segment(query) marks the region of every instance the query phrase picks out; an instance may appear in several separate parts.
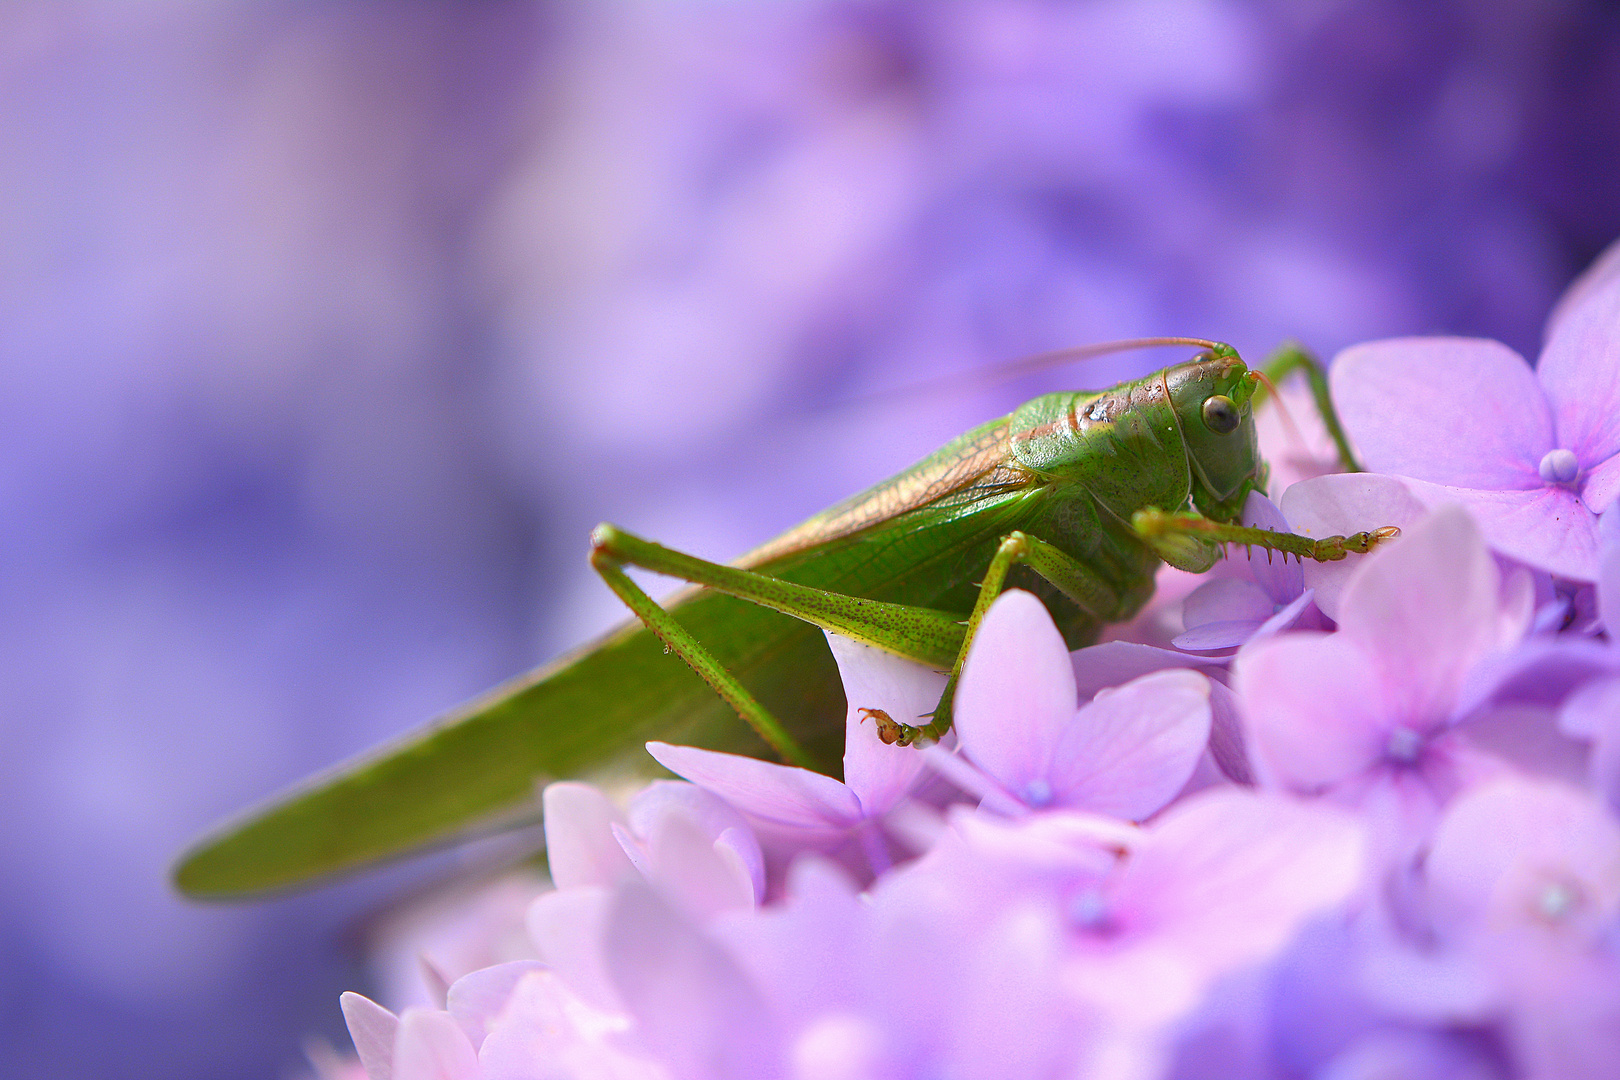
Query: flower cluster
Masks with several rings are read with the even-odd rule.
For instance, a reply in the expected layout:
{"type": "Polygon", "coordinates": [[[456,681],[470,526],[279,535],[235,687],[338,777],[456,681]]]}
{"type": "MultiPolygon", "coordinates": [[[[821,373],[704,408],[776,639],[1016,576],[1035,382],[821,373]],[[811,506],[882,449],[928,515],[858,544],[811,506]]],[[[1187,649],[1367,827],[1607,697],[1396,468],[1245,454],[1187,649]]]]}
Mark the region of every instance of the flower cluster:
{"type": "Polygon", "coordinates": [[[657,742],[648,751],[685,782],[654,782],[621,808],[588,784],[556,783],[543,795],[554,888],[530,906],[526,923],[537,957],[478,970],[450,984],[442,1008],[391,1012],[353,993],[342,1002],[363,1066],[372,1079],[580,1077],[875,1080],[879,1078],[1614,1077],[1620,1072],[1620,657],[1608,625],[1620,600],[1620,338],[1620,276],[1598,267],[1557,311],[1536,370],[1495,342],[1407,338],[1348,349],[1333,373],[1346,424],[1372,473],[1315,475],[1247,508],[1250,523],[1318,535],[1396,523],[1405,534],[1371,554],[1324,566],[1235,558],[1187,598],[1177,648],[1120,639],[1070,655],[1040,601],[1016,590],[997,599],[973,644],[957,691],[953,737],[923,751],[884,745],[868,712],[915,718],[932,710],[944,678],[862,645],[831,637],[849,701],[843,778],[657,742]]]}

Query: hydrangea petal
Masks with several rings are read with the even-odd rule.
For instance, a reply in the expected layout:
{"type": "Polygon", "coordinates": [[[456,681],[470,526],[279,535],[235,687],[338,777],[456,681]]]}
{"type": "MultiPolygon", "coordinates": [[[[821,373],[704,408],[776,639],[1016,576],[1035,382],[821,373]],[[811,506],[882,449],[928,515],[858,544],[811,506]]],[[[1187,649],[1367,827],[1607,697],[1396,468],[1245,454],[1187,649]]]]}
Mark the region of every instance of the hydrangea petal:
{"type": "MultiPolygon", "coordinates": [[[[1393,526],[1404,529],[1428,514],[1428,508],[1409,491],[1405,483],[1395,478],[1366,473],[1326,475],[1294,484],[1282,494],[1281,507],[1296,533],[1318,539],[1393,526]]],[[[1370,555],[1350,554],[1345,559],[1331,562],[1307,561],[1302,568],[1303,584],[1314,590],[1317,607],[1330,617],[1337,618],[1339,597],[1351,574],[1370,555]]]]}
{"type": "Polygon", "coordinates": [[[1207,652],[1234,649],[1250,639],[1263,623],[1256,620],[1241,621],[1220,621],[1203,624],[1187,631],[1173,639],[1173,644],[1179,649],[1197,652],[1207,652]]]}
{"type": "Polygon", "coordinates": [[[548,785],[542,795],[548,866],[553,881],[559,889],[588,884],[610,885],[632,870],[630,862],[612,836],[611,825],[625,823],[624,815],[600,790],[589,784],[565,781],[548,785]]]}
{"type": "Polygon", "coordinates": [[[1077,714],[1054,748],[1049,776],[1055,803],[1140,821],[1166,805],[1186,783],[1210,739],[1210,682],[1200,674],[1182,669],[1153,673],[1117,689],[1102,692],[1077,714]]]}
{"type": "Polygon", "coordinates": [[[479,1080],[479,1065],[475,1051],[460,1027],[447,1013],[412,1007],[401,1016],[395,1046],[392,1080],[479,1080]]]}
{"type": "Polygon", "coordinates": [[[1186,653],[1133,642],[1113,641],[1081,649],[1071,655],[1071,666],[1074,672],[1079,700],[1087,700],[1104,688],[1119,686],[1150,672],[1172,668],[1212,671],[1225,667],[1225,658],[1193,656],[1186,653]]]}
{"type": "Polygon", "coordinates": [[[1376,665],[1397,714],[1413,724],[1434,723],[1449,718],[1457,704],[1459,690],[1468,671],[1498,644],[1499,572],[1468,515],[1459,506],[1444,507],[1409,530],[1401,541],[1367,561],[1344,589],[1339,616],[1340,632],[1356,641],[1376,665]]]}
{"type": "Polygon", "coordinates": [[[1616,504],[1616,497],[1620,495],[1620,453],[1596,465],[1586,472],[1580,485],[1581,502],[1593,513],[1601,514],[1616,504]]]}
{"type": "Polygon", "coordinates": [[[828,632],[827,639],[840,671],[847,701],[844,782],[858,798],[866,815],[881,814],[910,792],[926,765],[922,756],[910,748],[886,745],[877,736],[876,725],[860,712],[861,708],[882,710],[897,722],[919,725],[935,710],[944,692],[948,676],[869,646],[828,632]]]}
{"type": "Polygon", "coordinates": [[[1538,362],[1536,375],[1552,408],[1558,445],[1574,451],[1582,467],[1590,469],[1620,452],[1620,276],[1612,276],[1594,285],[1576,304],[1560,314],[1538,362]]]}
{"type": "Polygon", "coordinates": [[[457,1021],[475,1049],[481,1046],[493,1023],[507,1006],[519,981],[530,973],[547,970],[544,964],[530,960],[519,960],[478,969],[458,979],[449,989],[445,1008],[457,1021]]]}
{"type": "Polygon", "coordinates": [[[1078,700],[1069,653],[1043,604],[1029,592],[1011,590],[998,597],[983,620],[966,660],[955,700],[955,726],[963,753],[1012,791],[1021,790],[1027,781],[1044,776],[1052,746],[1074,715],[1078,700]]]}
{"type": "Polygon", "coordinates": [[[1446,486],[1411,480],[1405,483],[1411,495],[1433,510],[1448,504],[1460,504],[1468,509],[1492,550],[1560,577],[1583,582],[1595,581],[1598,571],[1597,518],[1574,492],[1549,484],[1530,491],[1490,491],[1446,486]]]}
{"type": "Polygon", "coordinates": [[[1430,885],[1460,926],[1503,927],[1552,915],[1539,907],[1546,887],[1575,887],[1579,903],[1590,906],[1586,919],[1610,920],[1620,902],[1620,823],[1587,793],[1560,783],[1511,777],[1481,785],[1457,797],[1437,827],[1425,868],[1430,885]]]}
{"type": "Polygon", "coordinates": [[[618,993],[635,1020],[643,1042],[678,1077],[703,1077],[715,1080],[770,1080],[783,1075],[782,1046],[769,1004],[733,958],[648,888],[632,885],[622,888],[609,917],[607,964],[618,993]]]}
{"type": "Polygon", "coordinates": [[[778,823],[808,827],[821,827],[831,823],[846,827],[861,820],[862,811],[859,799],[842,783],[812,771],[714,751],[650,741],[646,749],[661,765],[718,795],[744,813],[778,823]]]}
{"type": "Polygon", "coordinates": [[[1121,888],[1120,900],[1149,924],[1173,935],[1186,954],[1219,966],[1261,957],[1287,940],[1305,916],[1345,899],[1361,882],[1366,848],[1365,829],[1353,815],[1320,802],[1305,803],[1283,796],[1226,786],[1178,803],[1150,827],[1148,840],[1134,853],[1121,888]]]}
{"type": "Polygon", "coordinates": [[[1550,341],[1559,331],[1561,323],[1570,315],[1578,310],[1589,296],[1620,278],[1620,240],[1610,244],[1562,293],[1548,317],[1543,334],[1544,340],[1550,341]]]}
{"type": "Polygon", "coordinates": [[[670,1080],[667,1070],[638,1051],[625,1036],[630,1026],[627,1016],[597,1010],[579,998],[570,986],[552,972],[542,971],[525,976],[514,989],[510,1007],[486,1039],[479,1054],[483,1080],[663,1080],[670,1080]]]}
{"type": "Polygon", "coordinates": [[[1249,622],[1257,625],[1270,617],[1276,608],[1273,598],[1262,586],[1252,581],[1236,578],[1212,580],[1201,586],[1188,597],[1183,607],[1183,620],[1189,632],[1207,624],[1219,622],[1249,622]]]}
{"type": "Polygon", "coordinates": [[[608,917],[614,895],[610,889],[600,886],[581,886],[542,894],[532,903],[526,916],[526,929],[542,960],[560,973],[582,999],[599,1008],[613,1010],[621,1009],[616,990],[608,974],[603,950],[608,917]]]}
{"type": "MultiPolygon", "coordinates": [[[[697,822],[680,811],[661,815],[646,838],[648,880],[697,916],[705,917],[728,911],[750,909],[764,892],[763,857],[755,840],[749,853],[739,858],[737,843],[720,844],[720,838],[711,837],[697,822]]],[[[741,834],[753,841],[746,829],[726,829],[722,836],[729,841],[741,834]]]]}
{"type": "Polygon", "coordinates": [[[1303,631],[1254,643],[1239,652],[1233,667],[1234,688],[1243,704],[1248,749],[1263,781],[1311,793],[1356,774],[1383,756],[1389,732],[1379,719],[1387,713],[1378,700],[1382,684],[1371,661],[1357,645],[1342,636],[1303,631]]]}
{"type": "Polygon", "coordinates": [[[1441,484],[1482,489],[1525,489],[1540,486],[1539,461],[1553,446],[1553,416],[1540,386],[1526,361],[1502,343],[1484,339],[1427,337],[1383,340],[1350,347],[1337,355],[1330,372],[1333,400],[1363,462],[1371,471],[1406,476],[1441,484]]]}
{"type": "Polygon", "coordinates": [[[370,1080],[393,1080],[394,1049],[399,1025],[399,1018],[389,1010],[358,993],[346,992],[340,996],[340,1006],[358,1056],[370,1080]]]}

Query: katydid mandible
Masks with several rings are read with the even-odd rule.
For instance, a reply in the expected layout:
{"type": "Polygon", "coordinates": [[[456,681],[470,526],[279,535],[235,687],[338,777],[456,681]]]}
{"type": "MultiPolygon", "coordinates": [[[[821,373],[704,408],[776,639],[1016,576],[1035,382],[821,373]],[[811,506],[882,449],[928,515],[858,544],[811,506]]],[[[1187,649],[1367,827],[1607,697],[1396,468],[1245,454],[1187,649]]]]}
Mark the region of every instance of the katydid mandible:
{"type": "MultiPolygon", "coordinates": [[[[1251,413],[1260,377],[1226,344],[1165,337],[1086,350],[1179,344],[1203,349],[1194,359],[1102,392],[1050,393],[968,432],[904,472],[822,513],[727,566],[690,557],[603,525],[592,534],[592,564],[639,618],[596,642],[490,692],[450,715],[296,787],[198,842],[176,868],[177,885],[193,897],[225,897],[283,888],[466,835],[535,820],[537,786],[549,780],[637,768],[643,742],[653,738],[763,756],[832,772],[842,748],[844,701],[820,627],[953,674],[940,708],[931,717],[895,718],[879,726],[887,742],[935,739],[949,726],[950,688],[989,602],[1008,584],[1031,590],[1045,602],[1071,649],[1088,644],[1104,624],[1129,619],[1149,600],[1160,561],[1197,573],[1211,568],[1228,542],[1324,561],[1364,551],[1396,532],[1389,528],[1319,540],[1239,526],[1244,499],[1266,483],[1251,413]],[[693,582],[662,608],[623,574],[627,563],[693,582]]],[[[1299,366],[1305,355],[1285,350],[1281,364],[1299,366]]]]}

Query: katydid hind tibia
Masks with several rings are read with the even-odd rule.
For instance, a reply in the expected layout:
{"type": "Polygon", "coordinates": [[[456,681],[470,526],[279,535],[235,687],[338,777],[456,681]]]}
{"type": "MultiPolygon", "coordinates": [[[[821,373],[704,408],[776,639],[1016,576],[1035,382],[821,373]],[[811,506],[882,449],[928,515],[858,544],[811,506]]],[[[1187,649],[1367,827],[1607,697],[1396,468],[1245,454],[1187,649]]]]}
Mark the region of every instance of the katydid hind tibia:
{"type": "MultiPolygon", "coordinates": [[[[1229,346],[1192,339],[1159,339],[1141,344],[1185,344],[1205,350],[1192,360],[1105,391],[1047,394],[968,432],[913,467],[805,522],[728,566],[704,562],[604,526],[593,536],[592,564],[640,617],[581,649],[491,691],[442,719],[305,782],[197,842],[176,867],[177,886],[194,897],[228,897],[288,887],[535,815],[537,786],[549,780],[649,767],[641,748],[650,738],[764,756],[831,770],[840,757],[845,703],[821,626],[944,670],[955,670],[992,596],[1007,584],[1029,589],[1044,601],[1072,649],[1091,642],[1103,624],[1128,619],[1148,601],[1160,561],[1200,573],[1212,566],[1225,542],[1245,543],[1321,560],[1366,550],[1393,529],[1319,540],[1240,527],[1244,499],[1266,481],[1251,412],[1259,379],[1229,346]],[[693,581],[662,609],[623,575],[625,563],[693,581]]],[[[949,692],[933,718],[895,718],[885,736],[904,742],[938,735],[948,722],[949,692]]]]}

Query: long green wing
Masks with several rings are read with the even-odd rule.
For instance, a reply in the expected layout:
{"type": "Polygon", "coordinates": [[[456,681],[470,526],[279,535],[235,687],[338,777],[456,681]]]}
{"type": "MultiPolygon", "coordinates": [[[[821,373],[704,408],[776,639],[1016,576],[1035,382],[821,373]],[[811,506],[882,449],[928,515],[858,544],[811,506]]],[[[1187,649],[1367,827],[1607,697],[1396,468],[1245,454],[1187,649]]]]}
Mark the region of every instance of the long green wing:
{"type": "MultiPolygon", "coordinates": [[[[184,855],[174,875],[180,890],[197,897],[221,897],[275,890],[512,822],[514,812],[535,820],[535,792],[548,780],[618,769],[655,772],[642,744],[653,738],[764,757],[770,751],[703,682],[638,624],[629,624],[582,650],[495,689],[444,718],[307,781],[209,835],[184,855]]],[[[1020,491],[982,484],[951,499],[939,499],[837,539],[794,546],[755,565],[764,572],[831,590],[962,611],[971,608],[974,585],[998,537],[1020,517],[1020,491]]],[[[844,704],[835,666],[818,629],[795,619],[716,593],[692,590],[673,609],[679,618],[830,770],[840,758],[844,704]]]]}

